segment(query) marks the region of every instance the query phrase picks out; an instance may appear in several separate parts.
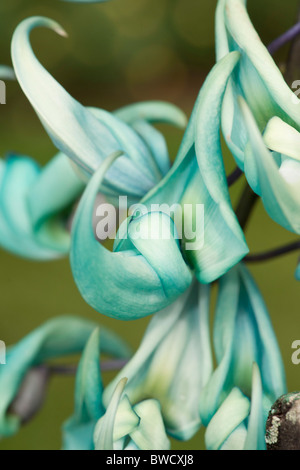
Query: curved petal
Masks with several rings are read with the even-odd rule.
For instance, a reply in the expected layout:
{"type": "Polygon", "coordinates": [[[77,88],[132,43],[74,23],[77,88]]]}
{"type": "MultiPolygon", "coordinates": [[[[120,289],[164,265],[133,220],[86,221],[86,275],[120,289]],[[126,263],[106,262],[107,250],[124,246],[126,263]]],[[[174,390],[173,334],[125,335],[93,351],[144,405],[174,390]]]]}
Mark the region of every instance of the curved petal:
{"type": "Polygon", "coordinates": [[[192,216],[184,216],[184,226],[192,225],[195,212],[200,205],[204,205],[204,228],[205,240],[199,235],[199,242],[196,232],[196,243],[194,249],[185,249],[188,240],[183,240],[183,250],[188,262],[195,270],[196,276],[200,282],[209,283],[223,274],[247,254],[248,250],[243,233],[238,224],[230,203],[220,147],[218,111],[221,107],[222,99],[229,77],[237,63],[239,56],[238,52],[228,55],[213,68],[199,94],[174,165],[162,181],[142,199],[142,203],[149,207],[153,204],[158,204],[162,201],[170,206],[175,203],[179,203],[183,207],[188,203],[193,209],[192,216]]]}
{"type": "Polygon", "coordinates": [[[150,397],[156,399],[160,402],[162,414],[168,433],[179,439],[189,439],[200,427],[200,422],[198,408],[200,391],[209,379],[212,369],[212,362],[209,333],[209,288],[195,281],[194,285],[173,304],[155,315],[150,323],[143,340],[138,350],[131,360],[105,390],[104,395],[104,403],[108,403],[116,384],[123,375],[129,378],[125,391],[132,403],[140,402],[144,397],[150,397]]]}
{"type": "MultiPolygon", "coordinates": [[[[91,322],[75,317],[69,316],[52,319],[35,330],[24,338],[16,345],[8,349],[6,366],[0,369],[0,385],[1,391],[0,414],[0,436],[8,436],[14,434],[18,429],[20,425],[20,421],[18,417],[8,413],[8,409],[16,396],[19,389],[29,369],[33,367],[41,364],[48,360],[68,354],[71,354],[82,351],[90,335],[97,325],[91,322]]],[[[117,355],[128,355],[128,348],[126,344],[115,335],[104,328],[101,330],[102,350],[117,355]]]]}
{"type": "Polygon", "coordinates": [[[123,395],[125,388],[127,379],[123,378],[118,382],[112,395],[105,414],[97,423],[94,435],[95,447],[96,450],[124,450],[124,445],[126,445],[125,450],[162,450],[170,448],[170,443],[165,431],[164,425],[161,414],[160,405],[156,400],[150,399],[145,400],[133,406],[127,396],[123,395]]]}
{"type": "Polygon", "coordinates": [[[134,124],[137,121],[145,121],[151,123],[166,123],[185,130],[187,123],[187,119],[185,113],[175,105],[167,102],[154,100],[152,101],[148,101],[131,104],[118,109],[114,112],[115,116],[130,125],[134,124]]]}
{"type": "MultiPolygon", "coordinates": [[[[251,161],[251,165],[255,164],[257,178],[260,190],[260,194],[266,210],[272,219],[287,229],[296,233],[300,234],[300,193],[299,189],[300,175],[300,171],[295,171],[295,167],[300,169],[300,165],[298,161],[292,160],[293,165],[291,170],[286,168],[286,163],[279,168],[271,153],[266,147],[263,139],[252,114],[248,106],[244,100],[240,98],[239,102],[247,127],[249,142],[249,151],[246,156],[251,161]],[[290,179],[290,171],[292,171],[292,176],[296,175],[296,179],[290,179]]],[[[247,178],[247,161],[245,161],[245,173],[247,178]]],[[[254,192],[257,188],[253,187],[254,192]]],[[[251,177],[248,182],[251,183],[251,177]]]]}
{"type": "Polygon", "coordinates": [[[81,179],[76,174],[71,166],[68,158],[63,154],[59,153],[44,167],[41,170],[39,177],[35,183],[29,187],[27,194],[28,208],[33,226],[38,226],[44,221],[50,217],[64,210],[74,203],[83,191],[85,186],[81,179]]]}
{"type": "MultiPolygon", "coordinates": [[[[250,408],[250,401],[238,388],[234,388],[210,421],[205,434],[205,442],[207,450],[219,450],[229,437],[233,433],[237,430],[248,416],[250,408]]],[[[230,450],[241,450],[244,448],[239,446],[244,444],[243,439],[241,443],[240,436],[235,435],[235,442],[231,442],[230,450]]]]}
{"type": "Polygon", "coordinates": [[[216,29],[217,59],[219,60],[230,51],[240,51],[241,59],[227,88],[224,100],[222,114],[222,130],[227,144],[232,152],[239,167],[244,170],[245,149],[247,142],[246,124],[240,110],[238,103],[238,96],[244,97],[253,114],[261,132],[263,132],[268,121],[276,115],[288,124],[300,131],[300,124],[299,101],[286,83],[282,75],[265,46],[263,45],[248,16],[245,0],[219,0],[216,17],[216,29]]]}
{"type": "Polygon", "coordinates": [[[127,221],[127,238],[124,251],[119,248],[117,252],[110,252],[96,241],[92,227],[92,219],[95,198],[105,173],[109,167],[119,155],[119,153],[110,156],[102,165],[92,178],[80,202],[73,225],[72,234],[71,263],[74,279],[82,295],[91,306],[102,313],[116,318],[129,319],[140,318],[162,309],[174,301],[191,283],[192,275],[181,255],[178,241],[174,236],[174,224],[169,217],[161,213],[150,213],[137,217],[133,217],[127,221]],[[160,234],[161,229],[164,235],[160,234]]]}
{"type": "Polygon", "coordinates": [[[132,128],[112,114],[100,110],[96,117],[89,109],[84,107],[70,96],[41,65],[36,58],[31,48],[29,37],[30,32],[33,28],[41,26],[48,27],[63,36],[67,35],[57,23],[49,19],[41,17],[34,17],[24,20],[17,28],[12,39],[12,58],[17,79],[38,115],[47,132],[58,149],[74,161],[88,176],[95,171],[106,156],[116,151],[122,151],[124,155],[118,161],[116,165],[109,170],[103,183],[103,191],[113,189],[118,194],[127,194],[140,198],[157,183],[157,175],[153,174],[148,165],[150,156],[149,151],[144,142],[132,128]]]}

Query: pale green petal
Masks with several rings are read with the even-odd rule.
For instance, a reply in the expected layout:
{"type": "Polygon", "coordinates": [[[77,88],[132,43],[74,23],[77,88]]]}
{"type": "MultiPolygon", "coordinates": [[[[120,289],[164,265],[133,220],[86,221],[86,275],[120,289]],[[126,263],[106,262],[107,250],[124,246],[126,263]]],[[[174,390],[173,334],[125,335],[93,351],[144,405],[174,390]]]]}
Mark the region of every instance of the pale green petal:
{"type": "Polygon", "coordinates": [[[287,156],[291,157],[300,162],[300,133],[295,129],[277,117],[273,117],[268,123],[263,135],[263,139],[266,145],[269,149],[287,156]]]}
{"type": "Polygon", "coordinates": [[[156,399],[160,402],[163,417],[168,433],[179,439],[189,439],[200,427],[200,422],[198,410],[199,396],[201,390],[211,375],[212,367],[209,332],[209,287],[196,283],[172,305],[155,315],[150,323],[143,340],[138,350],[131,360],[105,390],[104,395],[104,404],[108,403],[116,384],[124,374],[128,379],[126,392],[132,403],[141,402],[146,396],[156,399]]]}
{"type": "Polygon", "coordinates": [[[140,423],[130,434],[131,439],[133,440],[137,448],[141,450],[170,450],[170,442],[166,434],[163,420],[162,418],[160,405],[158,401],[149,399],[141,402],[134,406],[134,411],[140,418],[140,423]]]}
{"type": "MultiPolygon", "coordinates": [[[[240,104],[247,127],[248,134],[251,151],[245,156],[255,162],[262,200],[267,211],[271,218],[287,229],[296,233],[300,234],[300,202],[299,179],[295,181],[290,180],[290,170],[281,172],[271,153],[266,146],[252,114],[248,106],[244,100],[240,97],[240,104]]],[[[294,160],[292,171],[295,172],[294,165],[298,168],[299,162],[294,160]]],[[[247,165],[245,161],[245,172],[247,178],[247,165]]]]}
{"type": "MultiPolygon", "coordinates": [[[[207,450],[216,450],[220,449],[222,445],[228,438],[243,422],[248,416],[250,408],[250,400],[244,395],[243,395],[239,389],[234,388],[223,403],[211,420],[207,428],[205,435],[205,442],[207,450]]],[[[242,448],[239,449],[235,448],[231,450],[242,450],[242,448]]],[[[238,439],[238,443],[240,444],[242,440],[238,439]]],[[[237,443],[230,443],[235,446],[237,443]]]]}
{"type": "Polygon", "coordinates": [[[165,123],[184,129],[187,124],[187,119],[184,112],[176,106],[170,103],[162,101],[147,101],[145,102],[135,103],[123,107],[114,112],[115,116],[128,124],[133,124],[137,121],[145,121],[151,123],[165,123]]]}
{"type": "Polygon", "coordinates": [[[247,435],[247,429],[244,423],[242,423],[234,430],[224,442],[220,448],[220,450],[240,450],[244,449],[244,447],[247,435]]]}

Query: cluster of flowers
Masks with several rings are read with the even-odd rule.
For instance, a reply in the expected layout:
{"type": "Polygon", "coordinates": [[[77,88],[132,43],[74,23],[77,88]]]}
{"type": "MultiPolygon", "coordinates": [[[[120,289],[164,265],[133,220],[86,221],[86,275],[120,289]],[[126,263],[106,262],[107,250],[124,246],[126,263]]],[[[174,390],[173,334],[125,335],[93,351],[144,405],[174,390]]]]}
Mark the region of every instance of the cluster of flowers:
{"type": "MultiPolygon", "coordinates": [[[[273,402],[286,391],[284,368],[271,322],[262,297],[242,260],[249,251],[240,225],[231,204],[221,148],[220,128],[231,152],[253,191],[260,197],[269,216],[288,230],[300,234],[300,106],[249,19],[244,0],[219,0],[216,13],[216,38],[217,62],[201,88],[175,161],[171,166],[164,137],[152,124],[163,122],[183,128],[187,125],[185,115],[173,105],[162,102],[136,103],[112,113],[99,109],[84,107],[69,95],[36,59],[28,36],[33,28],[45,26],[64,36],[61,26],[49,19],[38,17],[26,19],[17,27],[12,40],[12,59],[15,76],[59,152],[43,169],[29,157],[13,156],[0,161],[0,243],[2,247],[24,257],[45,260],[69,254],[74,280],[87,303],[101,313],[117,319],[130,320],[154,314],[138,350],[108,386],[103,390],[99,359],[100,352],[128,360],[130,352],[121,338],[89,321],[73,317],[62,317],[46,323],[9,349],[6,366],[0,368],[0,436],[15,434],[25,417],[15,412],[24,388],[29,388],[33,397],[30,409],[35,407],[43,387],[31,386],[28,377],[36,369],[41,373],[43,364],[53,358],[82,351],[82,357],[77,371],[74,414],[63,426],[64,449],[169,449],[169,436],[184,440],[190,439],[203,424],[206,428],[205,439],[207,449],[264,449],[266,416],[273,402]],[[192,250],[185,250],[185,241],[174,237],[173,230],[168,239],[143,239],[133,235],[144,227],[170,226],[170,214],[151,211],[151,204],[205,204],[205,242],[192,250]],[[141,202],[150,209],[145,213],[128,217],[118,230],[127,236],[117,237],[112,252],[96,240],[93,225],[95,201],[99,191],[114,204],[120,195],[126,195],[131,203],[141,202]],[[215,311],[212,348],[210,336],[210,283],[218,281],[218,297],[215,311]],[[80,197],[70,231],[66,222],[80,197]],[[214,368],[211,349],[217,360],[214,368]]],[[[10,72],[2,67],[0,73],[8,79],[10,72]]]]}

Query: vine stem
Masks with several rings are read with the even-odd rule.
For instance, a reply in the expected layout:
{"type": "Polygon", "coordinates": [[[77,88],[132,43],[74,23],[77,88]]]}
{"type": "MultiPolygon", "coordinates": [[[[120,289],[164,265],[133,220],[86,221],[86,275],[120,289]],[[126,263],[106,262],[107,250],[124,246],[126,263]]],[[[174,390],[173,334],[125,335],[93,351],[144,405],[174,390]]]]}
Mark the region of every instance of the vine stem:
{"type": "MultiPolygon", "coordinates": [[[[78,365],[42,365],[37,367],[40,368],[47,369],[50,374],[65,375],[75,375],[77,371],[78,365]]],[[[116,371],[121,369],[127,364],[128,360],[126,359],[114,359],[110,360],[102,361],[100,364],[101,371],[104,372],[116,371]]]]}
{"type": "Polygon", "coordinates": [[[254,193],[248,184],[247,183],[243,191],[235,212],[240,225],[243,230],[245,229],[248,222],[253,209],[254,209],[256,203],[258,199],[258,195],[254,193]]]}
{"type": "Polygon", "coordinates": [[[273,41],[268,45],[268,49],[271,55],[272,55],[284,45],[289,42],[296,38],[300,33],[300,22],[299,20],[296,24],[280,36],[273,41]]]}
{"type": "Polygon", "coordinates": [[[283,246],[264,252],[247,255],[244,259],[244,261],[249,262],[255,262],[266,261],[271,260],[275,258],[295,251],[300,250],[300,240],[291,243],[287,245],[283,246]]]}

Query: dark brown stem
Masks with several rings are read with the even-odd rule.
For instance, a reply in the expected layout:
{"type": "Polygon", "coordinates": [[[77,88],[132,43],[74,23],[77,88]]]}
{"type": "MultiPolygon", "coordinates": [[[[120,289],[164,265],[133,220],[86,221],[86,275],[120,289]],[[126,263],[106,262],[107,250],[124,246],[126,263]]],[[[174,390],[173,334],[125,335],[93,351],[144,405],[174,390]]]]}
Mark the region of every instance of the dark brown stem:
{"type": "Polygon", "coordinates": [[[271,260],[277,257],[290,253],[294,251],[300,250],[300,240],[298,240],[287,245],[270,250],[265,252],[247,255],[244,259],[244,261],[249,262],[257,262],[271,260]]]}
{"type": "Polygon", "coordinates": [[[258,199],[258,197],[252,190],[248,184],[246,184],[236,209],[236,214],[241,227],[243,230],[245,229],[252,212],[254,208],[255,204],[258,199]]]}
{"type": "Polygon", "coordinates": [[[228,187],[229,187],[235,183],[243,174],[243,171],[238,167],[236,167],[234,171],[230,174],[227,177],[227,181],[228,187]]]}

